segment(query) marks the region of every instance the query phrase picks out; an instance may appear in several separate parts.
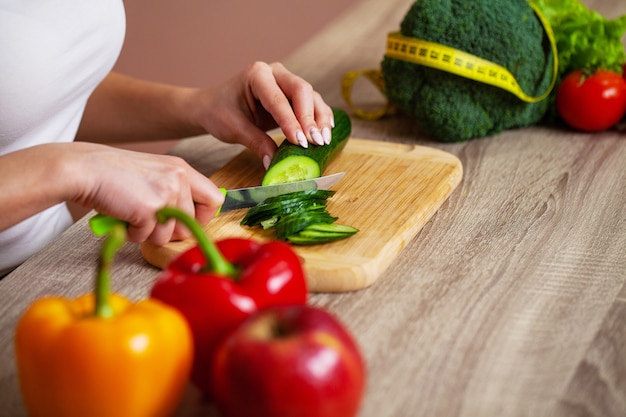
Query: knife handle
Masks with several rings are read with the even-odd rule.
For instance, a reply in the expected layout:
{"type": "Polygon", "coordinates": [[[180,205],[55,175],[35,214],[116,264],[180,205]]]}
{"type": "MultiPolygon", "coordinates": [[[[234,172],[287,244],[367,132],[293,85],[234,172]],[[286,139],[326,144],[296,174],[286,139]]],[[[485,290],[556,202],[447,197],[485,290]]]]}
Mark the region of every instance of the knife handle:
{"type": "MultiPolygon", "coordinates": [[[[220,187],[219,189],[222,193],[225,197],[226,196],[227,190],[224,188],[220,187]]],[[[221,206],[220,206],[217,211],[215,215],[216,218],[220,213],[221,211],[221,206]]]]}

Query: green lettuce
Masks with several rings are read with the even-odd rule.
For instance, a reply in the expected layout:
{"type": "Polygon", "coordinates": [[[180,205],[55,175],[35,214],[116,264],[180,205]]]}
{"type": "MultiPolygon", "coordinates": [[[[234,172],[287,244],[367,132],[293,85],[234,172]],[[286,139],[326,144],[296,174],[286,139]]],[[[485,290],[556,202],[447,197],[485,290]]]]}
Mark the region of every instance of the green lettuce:
{"type": "Polygon", "coordinates": [[[537,6],[550,24],[554,33],[558,51],[559,67],[559,78],[574,70],[585,69],[592,71],[601,68],[617,72],[621,74],[623,65],[626,61],[626,55],[622,41],[626,28],[626,14],[611,21],[598,12],[588,8],[579,0],[532,0],[531,3],[537,6]]]}

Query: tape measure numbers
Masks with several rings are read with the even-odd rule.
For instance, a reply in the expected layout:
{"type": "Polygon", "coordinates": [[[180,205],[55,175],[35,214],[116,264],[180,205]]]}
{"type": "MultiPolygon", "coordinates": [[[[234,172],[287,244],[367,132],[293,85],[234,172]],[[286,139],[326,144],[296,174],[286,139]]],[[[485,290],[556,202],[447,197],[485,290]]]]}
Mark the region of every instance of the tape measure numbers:
{"type": "MultiPolygon", "coordinates": [[[[553,57],[553,65],[550,85],[544,93],[538,96],[532,96],[524,92],[512,73],[507,69],[500,65],[460,50],[441,44],[402,35],[398,32],[389,33],[387,39],[386,56],[451,73],[508,91],[525,102],[534,103],[541,101],[548,97],[556,84],[558,69],[557,49],[553,32],[548,22],[538,9],[530,4],[543,27],[550,44],[553,57]]],[[[348,105],[353,107],[352,102],[349,98],[352,87],[356,78],[363,76],[369,79],[383,92],[384,86],[378,79],[381,75],[372,75],[372,70],[365,71],[352,71],[346,74],[342,83],[342,91],[348,105]]],[[[358,115],[370,119],[381,117],[386,109],[380,109],[374,112],[365,112],[355,110],[358,115]]]]}

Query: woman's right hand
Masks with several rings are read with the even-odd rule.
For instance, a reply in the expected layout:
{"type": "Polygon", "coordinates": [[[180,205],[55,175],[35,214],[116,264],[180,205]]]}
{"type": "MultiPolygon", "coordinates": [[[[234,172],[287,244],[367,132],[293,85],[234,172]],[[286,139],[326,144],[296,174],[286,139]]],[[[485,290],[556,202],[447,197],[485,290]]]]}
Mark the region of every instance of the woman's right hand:
{"type": "Polygon", "coordinates": [[[96,144],[76,142],[68,145],[71,150],[65,157],[71,162],[66,165],[66,175],[73,180],[73,185],[67,189],[73,192],[66,198],[80,205],[117,218],[129,222],[128,239],[134,242],[148,241],[160,246],[171,240],[179,240],[189,236],[189,230],[172,220],[160,225],[156,218],[156,211],[165,206],[177,207],[193,216],[202,224],[206,224],[212,219],[224,200],[224,196],[214,183],[178,157],[129,151],[96,144]]]}

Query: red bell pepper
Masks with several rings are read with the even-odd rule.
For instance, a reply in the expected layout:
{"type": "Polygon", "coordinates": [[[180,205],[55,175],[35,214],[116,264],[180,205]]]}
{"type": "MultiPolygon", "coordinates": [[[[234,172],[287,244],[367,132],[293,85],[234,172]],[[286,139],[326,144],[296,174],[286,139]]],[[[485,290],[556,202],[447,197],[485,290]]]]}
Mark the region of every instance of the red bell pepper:
{"type": "Polygon", "coordinates": [[[161,223],[173,217],[190,229],[198,244],[175,258],[157,278],[150,295],[176,308],[185,316],[192,330],[194,340],[195,354],[191,380],[204,394],[211,395],[210,379],[212,358],[219,342],[253,313],[268,307],[306,303],[307,291],[305,276],[300,259],[288,244],[278,241],[262,243],[247,239],[231,238],[218,241],[214,244],[195,220],[175,209],[167,208],[160,210],[157,215],[161,223]]]}

